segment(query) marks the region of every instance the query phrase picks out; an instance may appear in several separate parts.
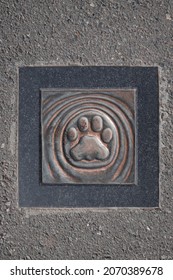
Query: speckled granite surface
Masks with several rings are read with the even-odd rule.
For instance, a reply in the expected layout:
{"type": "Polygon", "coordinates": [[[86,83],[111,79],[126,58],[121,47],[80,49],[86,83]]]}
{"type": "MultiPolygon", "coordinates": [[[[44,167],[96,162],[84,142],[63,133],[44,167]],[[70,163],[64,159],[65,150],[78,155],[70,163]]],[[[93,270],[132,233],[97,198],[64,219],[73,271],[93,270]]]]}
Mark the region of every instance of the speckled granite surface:
{"type": "Polygon", "coordinates": [[[172,1],[167,0],[147,1],[124,0],[120,1],[82,1],[78,0],[42,1],[25,0],[15,1],[11,0],[7,1],[0,1],[1,8],[0,25],[1,34],[0,41],[0,67],[1,71],[0,80],[0,158],[0,259],[173,259],[173,221],[172,217],[173,207],[173,190],[172,186],[173,164],[172,133],[173,91],[173,49],[172,45],[173,35],[173,10],[172,1]],[[17,205],[17,154],[17,137],[18,117],[17,113],[18,85],[18,67],[28,65],[71,65],[73,64],[81,65],[152,66],[158,66],[160,78],[160,184],[161,196],[160,200],[161,208],[156,210],[126,209],[94,211],[88,210],[65,210],[20,209],[17,205]]]}

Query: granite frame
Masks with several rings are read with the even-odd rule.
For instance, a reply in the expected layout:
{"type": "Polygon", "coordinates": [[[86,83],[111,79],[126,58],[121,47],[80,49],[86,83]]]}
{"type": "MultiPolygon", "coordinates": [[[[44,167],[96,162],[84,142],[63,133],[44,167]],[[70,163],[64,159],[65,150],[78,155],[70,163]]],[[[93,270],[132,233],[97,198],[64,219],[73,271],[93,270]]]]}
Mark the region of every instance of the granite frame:
{"type": "Polygon", "coordinates": [[[104,66],[67,66],[57,67],[53,66],[49,67],[19,67],[19,127],[18,148],[19,152],[18,161],[19,205],[19,207],[38,207],[71,208],[130,207],[159,207],[159,100],[158,67],[126,67],[104,66]],[[40,88],[75,88],[88,89],[93,88],[97,89],[128,88],[137,89],[138,95],[136,108],[137,112],[136,136],[137,148],[137,167],[138,179],[137,183],[129,186],[125,184],[117,185],[67,185],[53,185],[41,183],[41,133],[40,88]]]}

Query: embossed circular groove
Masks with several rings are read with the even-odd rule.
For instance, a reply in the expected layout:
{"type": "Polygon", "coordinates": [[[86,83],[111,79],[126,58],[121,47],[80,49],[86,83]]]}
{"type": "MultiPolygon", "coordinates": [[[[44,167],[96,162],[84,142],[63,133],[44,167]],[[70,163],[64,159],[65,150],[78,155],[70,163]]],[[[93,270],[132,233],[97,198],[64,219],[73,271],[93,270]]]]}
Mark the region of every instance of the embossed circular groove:
{"type": "Polygon", "coordinates": [[[44,136],[46,140],[46,158],[49,169],[53,177],[57,179],[63,178],[63,181],[67,183],[78,183],[83,182],[91,183],[96,182],[105,183],[109,181],[113,183],[125,183],[131,173],[132,167],[134,164],[134,118],[133,114],[126,104],[107,93],[101,93],[87,94],[83,95],[79,93],[75,93],[70,97],[66,95],[62,98],[57,97],[46,101],[43,110],[44,136]]]}

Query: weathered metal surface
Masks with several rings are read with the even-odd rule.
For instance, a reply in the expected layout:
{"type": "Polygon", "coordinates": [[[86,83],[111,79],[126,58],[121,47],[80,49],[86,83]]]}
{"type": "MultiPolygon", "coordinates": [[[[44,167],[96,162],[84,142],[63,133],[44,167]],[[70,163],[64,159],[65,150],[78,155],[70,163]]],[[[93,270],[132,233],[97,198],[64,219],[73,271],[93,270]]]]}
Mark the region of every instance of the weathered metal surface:
{"type": "Polygon", "coordinates": [[[42,182],[54,184],[62,183],[89,184],[119,184],[124,183],[128,184],[135,183],[137,175],[135,170],[135,121],[136,95],[137,93],[135,89],[87,90],[75,90],[41,89],[41,111],[42,133],[42,182]]]}

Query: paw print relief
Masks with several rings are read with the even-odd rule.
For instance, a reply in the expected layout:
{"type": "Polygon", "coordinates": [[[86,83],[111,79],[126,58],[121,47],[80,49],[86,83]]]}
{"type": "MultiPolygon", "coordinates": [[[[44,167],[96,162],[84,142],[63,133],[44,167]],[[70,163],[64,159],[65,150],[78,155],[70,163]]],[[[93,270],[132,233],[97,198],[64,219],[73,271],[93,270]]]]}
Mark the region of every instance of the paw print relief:
{"type": "Polygon", "coordinates": [[[124,90],[104,91],[98,92],[97,90],[85,91],[72,90],[71,92],[64,92],[60,95],[59,91],[51,93],[42,94],[42,147],[44,159],[42,162],[42,178],[44,183],[80,184],[126,184],[134,183],[135,177],[135,115],[134,108],[135,98],[133,90],[124,90]]]}
{"type": "Polygon", "coordinates": [[[80,138],[78,143],[70,150],[71,157],[75,160],[77,161],[84,160],[92,161],[93,160],[102,160],[106,159],[109,155],[109,150],[105,144],[104,146],[104,143],[108,143],[111,141],[112,137],[112,130],[109,128],[105,128],[103,131],[103,121],[101,117],[99,116],[94,116],[91,120],[90,131],[89,129],[89,125],[88,118],[84,117],[81,117],[78,121],[78,127],[71,127],[68,132],[67,135],[69,141],[75,141],[78,136],[78,131],[81,132],[80,138]],[[76,137],[72,137],[72,131],[75,136],[76,137]],[[94,132],[98,132],[98,136],[96,133],[94,136],[94,132]],[[81,133],[84,132],[83,134],[81,133]]]}

